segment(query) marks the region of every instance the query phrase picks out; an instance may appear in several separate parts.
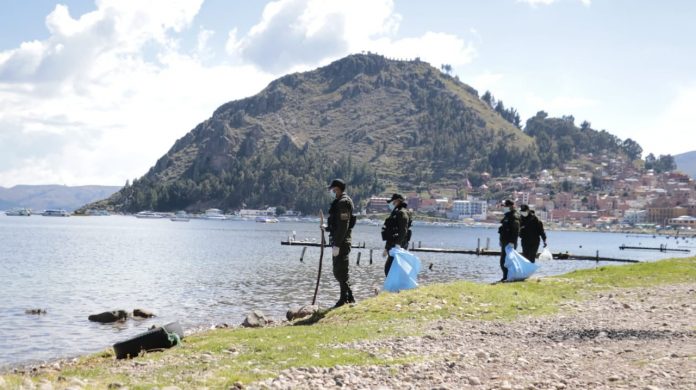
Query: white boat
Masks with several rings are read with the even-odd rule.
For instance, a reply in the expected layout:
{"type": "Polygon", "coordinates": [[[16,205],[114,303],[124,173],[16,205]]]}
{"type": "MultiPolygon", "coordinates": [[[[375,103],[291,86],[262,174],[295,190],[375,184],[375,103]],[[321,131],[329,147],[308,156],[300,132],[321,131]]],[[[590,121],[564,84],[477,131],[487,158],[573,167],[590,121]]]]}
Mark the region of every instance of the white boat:
{"type": "Polygon", "coordinates": [[[256,222],[265,223],[278,223],[279,221],[279,220],[273,217],[265,216],[257,216],[255,220],[256,222]]]}
{"type": "Polygon", "coordinates": [[[185,211],[178,211],[175,215],[175,216],[170,218],[171,221],[180,222],[189,222],[190,218],[188,215],[185,211]]]}
{"type": "Polygon", "coordinates": [[[57,217],[69,217],[70,213],[63,209],[47,209],[41,214],[42,216],[57,217]]]}
{"type": "Polygon", "coordinates": [[[164,216],[158,213],[151,211],[142,211],[135,214],[136,219],[137,218],[146,219],[160,219],[164,217],[164,216]]]}
{"type": "Polygon", "coordinates": [[[16,208],[9,210],[5,211],[6,216],[31,216],[31,209],[25,208],[16,208]]]}
{"type": "Polygon", "coordinates": [[[200,218],[206,219],[215,220],[225,220],[226,218],[220,209],[212,208],[207,210],[206,210],[204,215],[200,218]]]}

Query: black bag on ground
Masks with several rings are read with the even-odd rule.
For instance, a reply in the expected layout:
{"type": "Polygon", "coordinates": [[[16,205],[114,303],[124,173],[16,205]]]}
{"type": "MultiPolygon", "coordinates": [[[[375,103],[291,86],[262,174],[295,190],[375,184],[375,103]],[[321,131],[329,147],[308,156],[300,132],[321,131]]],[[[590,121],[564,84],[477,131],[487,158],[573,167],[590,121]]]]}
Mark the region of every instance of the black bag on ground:
{"type": "Polygon", "coordinates": [[[166,325],[149,330],[130,339],[114,344],[113,346],[117,359],[130,358],[138,356],[141,351],[146,351],[160,349],[166,349],[178,344],[184,336],[183,329],[177,321],[166,325]]]}

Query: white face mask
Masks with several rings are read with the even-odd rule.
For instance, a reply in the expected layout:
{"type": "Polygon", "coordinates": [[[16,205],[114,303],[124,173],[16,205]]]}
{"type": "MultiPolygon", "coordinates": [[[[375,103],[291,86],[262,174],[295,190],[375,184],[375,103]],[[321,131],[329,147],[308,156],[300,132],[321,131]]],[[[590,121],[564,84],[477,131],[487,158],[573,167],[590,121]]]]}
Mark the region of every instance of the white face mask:
{"type": "Polygon", "coordinates": [[[529,215],[529,213],[530,212],[524,211],[520,213],[522,214],[521,215],[525,217],[529,215]]]}
{"type": "Polygon", "coordinates": [[[390,202],[387,204],[390,211],[393,211],[395,207],[394,203],[392,202],[390,202]]]}
{"type": "Polygon", "coordinates": [[[334,198],[336,195],[336,193],[334,189],[332,189],[331,188],[330,193],[334,198]]]}

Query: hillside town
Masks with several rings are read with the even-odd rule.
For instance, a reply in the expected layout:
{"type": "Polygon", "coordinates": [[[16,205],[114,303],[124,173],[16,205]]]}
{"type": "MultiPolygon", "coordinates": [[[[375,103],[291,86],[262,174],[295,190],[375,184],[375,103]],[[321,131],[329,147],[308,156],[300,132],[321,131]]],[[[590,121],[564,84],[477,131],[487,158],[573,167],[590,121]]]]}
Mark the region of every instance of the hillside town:
{"type": "MultiPolygon", "coordinates": [[[[518,205],[527,203],[536,213],[539,218],[552,226],[602,229],[611,230],[619,228],[672,229],[696,230],[696,182],[686,174],[676,171],[658,173],[638,167],[620,157],[588,155],[555,171],[542,170],[535,175],[493,178],[486,171],[480,174],[481,184],[474,187],[468,179],[453,188],[427,191],[425,195],[417,192],[405,193],[409,207],[419,214],[468,222],[497,222],[502,214],[501,199],[514,199],[518,205]]],[[[386,212],[386,196],[370,198],[366,209],[367,213],[386,212]]]]}

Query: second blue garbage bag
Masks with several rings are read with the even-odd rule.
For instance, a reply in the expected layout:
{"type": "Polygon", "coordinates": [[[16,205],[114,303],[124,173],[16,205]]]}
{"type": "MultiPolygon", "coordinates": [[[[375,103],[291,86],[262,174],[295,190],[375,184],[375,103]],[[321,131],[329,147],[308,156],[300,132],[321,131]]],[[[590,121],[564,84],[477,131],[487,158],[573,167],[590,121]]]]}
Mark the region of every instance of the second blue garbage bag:
{"type": "Polygon", "coordinates": [[[397,292],[402,290],[414,288],[418,286],[417,280],[417,276],[421,268],[421,263],[417,256],[401,248],[395,247],[389,251],[389,255],[393,257],[394,259],[384,283],[384,291],[397,292]]]}
{"type": "Polygon", "coordinates": [[[506,255],[505,262],[504,264],[508,271],[506,281],[524,280],[531,276],[539,267],[538,265],[529,261],[515,250],[511,244],[509,244],[505,247],[506,255]]]}

